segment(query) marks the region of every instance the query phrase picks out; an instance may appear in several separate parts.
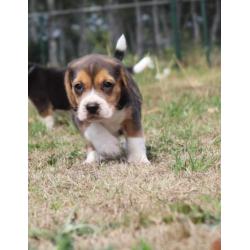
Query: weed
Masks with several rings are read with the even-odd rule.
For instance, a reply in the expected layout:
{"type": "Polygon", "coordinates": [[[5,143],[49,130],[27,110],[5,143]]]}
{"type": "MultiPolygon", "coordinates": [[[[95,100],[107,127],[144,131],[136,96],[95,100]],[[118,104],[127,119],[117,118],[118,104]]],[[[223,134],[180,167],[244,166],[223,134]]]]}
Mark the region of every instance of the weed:
{"type": "Polygon", "coordinates": [[[146,241],[142,240],[136,245],[138,246],[133,247],[132,250],[152,250],[152,248],[146,241]]]}
{"type": "Polygon", "coordinates": [[[34,229],[30,231],[29,236],[30,238],[39,239],[45,239],[51,241],[55,246],[57,250],[70,250],[74,249],[74,244],[73,235],[76,234],[79,236],[95,234],[97,232],[97,228],[91,225],[80,223],[75,223],[75,219],[71,216],[75,214],[73,213],[72,213],[68,218],[62,228],[57,231],[53,231],[37,229],[34,229]]]}
{"type": "Polygon", "coordinates": [[[142,227],[147,227],[152,223],[148,215],[144,213],[139,213],[139,219],[138,223],[139,221],[139,226],[142,227]]]}
{"type": "Polygon", "coordinates": [[[47,163],[51,166],[55,165],[57,161],[57,156],[55,154],[51,154],[53,155],[50,155],[47,161],[47,163]]]}
{"type": "Polygon", "coordinates": [[[208,212],[209,211],[204,211],[201,207],[194,204],[190,205],[185,203],[183,203],[177,202],[179,203],[174,203],[170,205],[171,210],[180,214],[183,214],[189,217],[194,224],[199,224],[203,223],[208,224],[217,224],[220,222],[220,218],[218,217],[216,217],[208,212]]]}
{"type": "Polygon", "coordinates": [[[36,121],[38,122],[36,122],[29,124],[29,134],[33,137],[41,136],[45,134],[46,132],[47,134],[47,129],[45,125],[43,123],[36,121]]]}
{"type": "Polygon", "coordinates": [[[163,220],[164,223],[169,224],[170,224],[174,221],[173,216],[169,215],[165,216],[164,216],[162,220],[163,220]]]}

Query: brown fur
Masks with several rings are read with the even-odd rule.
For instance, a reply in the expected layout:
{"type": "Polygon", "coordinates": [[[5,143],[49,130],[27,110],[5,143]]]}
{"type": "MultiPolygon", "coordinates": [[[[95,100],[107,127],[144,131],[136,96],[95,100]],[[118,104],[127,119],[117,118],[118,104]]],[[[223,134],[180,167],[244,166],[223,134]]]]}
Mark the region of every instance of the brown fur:
{"type": "MultiPolygon", "coordinates": [[[[74,80],[75,83],[82,82],[80,83],[84,83],[83,84],[86,89],[90,89],[91,87],[91,78],[88,73],[83,70],[79,71],[74,80]]],[[[73,84],[74,86],[74,83],[73,84]]]]}
{"type": "Polygon", "coordinates": [[[44,110],[38,113],[42,116],[41,117],[45,118],[45,117],[53,115],[53,109],[52,104],[48,104],[48,107],[44,110]]]}
{"type": "MultiPolygon", "coordinates": [[[[101,55],[90,55],[79,59],[75,60],[69,64],[65,77],[65,88],[72,107],[76,109],[81,100],[90,89],[94,88],[99,94],[105,98],[107,102],[119,109],[123,109],[128,110],[125,120],[121,125],[121,128],[126,136],[136,137],[143,136],[141,125],[141,108],[142,98],[139,90],[131,75],[119,60],[101,55]],[[105,93],[102,89],[103,81],[108,81],[114,84],[114,86],[111,93],[105,93]],[[80,95],[74,93],[73,85],[81,82],[84,86],[84,92],[80,95]]],[[[78,122],[85,127],[86,127],[86,122],[78,122]]]]}
{"type": "Polygon", "coordinates": [[[123,130],[125,135],[128,137],[142,137],[143,135],[143,133],[141,129],[138,129],[133,119],[131,118],[133,117],[130,117],[124,121],[122,125],[123,130]]]}
{"type": "Polygon", "coordinates": [[[89,152],[93,151],[94,150],[94,146],[89,142],[88,143],[86,146],[86,151],[89,152]]]}
{"type": "Polygon", "coordinates": [[[213,242],[211,250],[221,250],[221,239],[219,238],[213,242]]]}
{"type": "Polygon", "coordinates": [[[69,70],[67,70],[65,74],[65,79],[64,77],[65,84],[65,88],[67,96],[71,106],[74,110],[76,109],[77,105],[76,99],[72,90],[72,72],[69,70]]]}

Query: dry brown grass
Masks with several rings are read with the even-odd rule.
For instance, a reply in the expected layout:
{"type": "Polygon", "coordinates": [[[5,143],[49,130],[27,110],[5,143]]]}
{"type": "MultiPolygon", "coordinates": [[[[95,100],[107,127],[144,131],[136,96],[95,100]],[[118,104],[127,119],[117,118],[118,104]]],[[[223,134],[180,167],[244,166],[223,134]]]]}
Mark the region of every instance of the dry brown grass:
{"type": "Polygon", "coordinates": [[[68,246],[59,248],[58,236],[65,225],[76,225],[84,223],[92,228],[91,233],[81,233],[73,232],[67,235],[70,243],[74,245],[74,249],[193,249],[202,250],[211,248],[211,244],[220,234],[220,135],[219,108],[217,101],[220,91],[220,79],[219,68],[200,73],[192,70],[187,71],[190,78],[195,80],[194,84],[190,85],[185,76],[175,72],[167,81],[155,83],[151,75],[143,75],[138,79],[145,99],[144,114],[144,121],[148,144],[151,146],[151,153],[153,158],[151,166],[134,166],[116,162],[112,162],[93,167],[85,167],[81,165],[83,158],[83,147],[84,143],[78,134],[64,117],[59,119],[60,124],[51,132],[46,132],[37,119],[34,109],[30,106],[29,127],[29,224],[30,234],[29,243],[31,249],[54,249],[56,244],[59,249],[73,249],[68,246]],[[188,105],[186,112],[177,108],[182,105],[188,105]]]}

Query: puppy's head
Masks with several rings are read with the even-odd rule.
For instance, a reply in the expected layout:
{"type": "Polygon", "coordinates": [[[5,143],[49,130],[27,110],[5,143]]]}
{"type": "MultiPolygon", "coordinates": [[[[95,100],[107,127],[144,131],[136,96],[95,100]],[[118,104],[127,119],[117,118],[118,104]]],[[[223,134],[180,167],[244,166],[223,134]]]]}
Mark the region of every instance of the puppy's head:
{"type": "Polygon", "coordinates": [[[77,117],[80,121],[89,120],[98,120],[110,118],[116,109],[122,109],[129,101],[129,76],[121,62],[117,59],[102,55],[89,55],[82,58],[75,60],[69,64],[65,74],[65,86],[68,98],[72,107],[77,113],[77,117]]]}

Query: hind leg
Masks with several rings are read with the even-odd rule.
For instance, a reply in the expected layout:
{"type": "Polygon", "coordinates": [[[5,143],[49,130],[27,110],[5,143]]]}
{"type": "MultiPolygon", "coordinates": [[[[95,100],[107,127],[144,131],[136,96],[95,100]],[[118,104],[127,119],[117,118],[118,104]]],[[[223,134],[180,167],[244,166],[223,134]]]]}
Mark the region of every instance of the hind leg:
{"type": "Polygon", "coordinates": [[[53,112],[52,108],[48,108],[48,110],[44,111],[46,112],[40,113],[41,117],[41,121],[44,123],[48,130],[51,130],[54,126],[54,119],[53,112]]]}
{"type": "Polygon", "coordinates": [[[41,120],[49,130],[53,128],[54,124],[53,109],[52,105],[50,102],[48,98],[44,97],[40,97],[38,98],[31,98],[31,99],[33,103],[37,109],[40,116],[41,120]]]}
{"type": "Polygon", "coordinates": [[[127,154],[127,159],[129,163],[139,163],[148,164],[150,163],[147,157],[146,152],[145,140],[143,134],[143,132],[141,126],[136,125],[134,121],[130,120],[129,120],[124,123],[124,130],[126,138],[127,154]]]}

